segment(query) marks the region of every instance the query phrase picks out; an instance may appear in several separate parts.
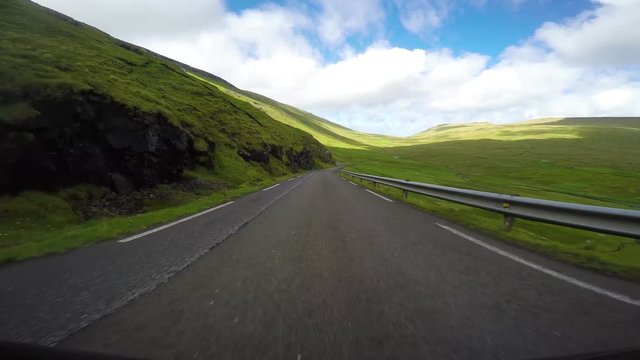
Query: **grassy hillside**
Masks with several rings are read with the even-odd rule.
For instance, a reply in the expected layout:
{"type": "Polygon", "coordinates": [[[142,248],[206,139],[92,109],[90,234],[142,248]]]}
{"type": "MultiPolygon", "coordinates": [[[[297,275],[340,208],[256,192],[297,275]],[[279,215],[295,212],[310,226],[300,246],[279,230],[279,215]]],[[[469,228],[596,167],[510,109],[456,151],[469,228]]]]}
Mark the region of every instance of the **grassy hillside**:
{"type": "Polygon", "coordinates": [[[39,102],[52,101],[87,92],[107,97],[134,110],[161,114],[197,139],[211,140],[221,145],[219,158],[246,166],[235,152],[237,148],[258,146],[264,143],[286,144],[298,150],[306,146],[322,148],[307,135],[270,118],[246,103],[227,96],[213,86],[207,86],[189,76],[177,65],[149,54],[138,48],[133,48],[97,30],[23,0],[8,0],[1,3],[0,21],[0,71],[3,81],[0,85],[0,92],[2,96],[1,119],[4,124],[14,124],[26,121],[37,115],[38,111],[34,106],[39,102]]]}
{"type": "MultiPolygon", "coordinates": [[[[312,135],[323,144],[328,147],[356,149],[365,149],[375,146],[390,146],[400,141],[404,143],[405,139],[388,136],[362,133],[345,127],[289,105],[283,104],[261,95],[231,86],[204,72],[190,73],[194,77],[215,86],[221,91],[237,99],[247,102],[280,122],[302,130],[312,135]]],[[[418,143],[408,140],[406,144],[418,143]]]]}
{"type": "Polygon", "coordinates": [[[387,147],[374,149],[379,158],[371,161],[355,161],[362,156],[360,152],[337,150],[338,158],[351,160],[355,169],[367,172],[377,172],[381,160],[386,157],[393,164],[385,167],[393,168],[395,172],[419,181],[444,184],[461,187],[590,204],[640,208],[640,144],[640,119],[626,119],[625,122],[610,121],[604,125],[583,124],[579,122],[575,125],[563,125],[565,120],[541,124],[522,124],[504,125],[474,124],[446,127],[438,127],[412,137],[421,140],[421,145],[387,147]],[[415,164],[419,164],[420,170],[414,172],[415,164]]]}
{"type": "Polygon", "coordinates": [[[180,64],[109,36],[89,26],[25,0],[2,0],[0,6],[0,178],[0,262],[54,252],[133,231],[202,209],[279,180],[295,172],[323,166],[333,161],[328,150],[308,134],[274,119],[259,109],[187,74],[180,64]]]}
{"type": "MultiPolygon", "coordinates": [[[[451,186],[547,199],[622,208],[640,209],[640,119],[625,119],[621,122],[594,119],[584,122],[572,119],[542,124],[521,124],[498,126],[483,124],[436,128],[417,136],[424,138],[424,144],[420,145],[379,148],[366,150],[332,149],[336,158],[349,163],[349,169],[367,173],[451,186]]],[[[521,220],[516,220],[516,226],[509,232],[502,230],[500,215],[464,206],[412,194],[407,201],[418,207],[488,233],[494,236],[572,263],[640,281],[640,245],[637,240],[521,220]]],[[[393,189],[378,186],[377,190],[397,199],[401,199],[401,192],[393,189]]]]}
{"type": "MultiPolygon", "coordinates": [[[[554,200],[623,208],[640,209],[640,118],[556,118],[540,119],[505,125],[477,123],[438,126],[406,138],[365,134],[340,126],[308,113],[249,92],[230,87],[201,73],[193,76],[205,78],[227,94],[246,101],[279,121],[307,131],[331,149],[336,160],[347,163],[350,170],[423,182],[554,200]]],[[[640,277],[640,245],[636,240],[521,220],[510,232],[503,230],[500,216],[489,212],[416,195],[404,200],[398,190],[378,186],[375,190],[428,211],[477,229],[509,242],[582,266],[614,274],[638,281],[640,277]]]]}

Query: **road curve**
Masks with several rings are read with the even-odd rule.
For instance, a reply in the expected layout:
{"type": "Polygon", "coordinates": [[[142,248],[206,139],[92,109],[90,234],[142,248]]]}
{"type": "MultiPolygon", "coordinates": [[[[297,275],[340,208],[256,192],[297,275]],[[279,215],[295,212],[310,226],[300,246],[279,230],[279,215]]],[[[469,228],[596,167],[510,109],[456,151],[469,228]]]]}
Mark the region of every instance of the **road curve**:
{"type": "MultiPolygon", "coordinates": [[[[637,285],[602,276],[543,258],[495,241],[406,205],[377,197],[325,170],[300,179],[297,188],[286,182],[261,194],[285,190],[280,198],[218,246],[150,292],[65,338],[58,346],[157,359],[261,358],[290,359],[416,358],[451,359],[511,359],[541,357],[616,348],[625,348],[640,345],[640,307],[574,284],[540,269],[545,269],[592,286],[639,300],[640,290],[637,285]],[[487,248],[465,238],[460,233],[491,246],[487,248]],[[538,267],[526,266],[514,256],[538,267]]],[[[190,221],[148,236],[158,239],[171,238],[181,231],[192,236],[212,236],[214,231],[192,231],[190,221]]],[[[212,224],[203,221],[203,230],[212,224]]],[[[237,208],[236,202],[224,209],[237,208]]],[[[182,242],[173,240],[176,249],[182,242]]],[[[149,240],[147,249],[156,244],[149,240]]]]}

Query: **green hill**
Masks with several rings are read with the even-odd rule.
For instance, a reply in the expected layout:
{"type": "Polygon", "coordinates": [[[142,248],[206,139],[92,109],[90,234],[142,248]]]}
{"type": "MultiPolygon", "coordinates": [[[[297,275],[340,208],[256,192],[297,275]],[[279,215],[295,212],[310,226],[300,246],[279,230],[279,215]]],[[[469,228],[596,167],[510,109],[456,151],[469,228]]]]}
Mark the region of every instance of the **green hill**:
{"type": "MultiPolygon", "coordinates": [[[[308,132],[330,149],[336,160],[346,163],[350,170],[429,183],[562,201],[625,208],[640,209],[640,118],[627,117],[589,118],[547,118],[502,125],[479,122],[474,123],[441,125],[408,137],[395,137],[361,133],[330,122],[314,115],[258,95],[219,83],[205,73],[192,74],[213,84],[229,95],[246,101],[275,119],[308,132]]],[[[635,240],[522,220],[509,232],[502,230],[500,216],[489,212],[419,196],[411,196],[405,201],[397,190],[379,186],[375,189],[389,196],[511,242],[572,263],[640,281],[640,244],[635,240]]]]}
{"type": "Polygon", "coordinates": [[[234,87],[222,82],[212,75],[205,72],[191,72],[192,76],[216,87],[225,93],[237,99],[247,102],[280,122],[302,130],[312,135],[327,147],[357,149],[365,149],[375,146],[387,146],[403,139],[388,136],[364,133],[350,129],[289,105],[283,104],[261,95],[234,87]]]}
{"type": "Polygon", "coordinates": [[[308,132],[329,148],[337,160],[349,163],[349,169],[391,176],[395,175],[414,180],[500,192],[508,192],[537,197],[591,204],[640,208],[640,189],[635,185],[640,167],[640,117],[566,118],[549,118],[499,125],[482,122],[440,125],[408,137],[397,137],[362,133],[331,122],[307,112],[254,93],[248,92],[218,81],[211,74],[201,73],[191,75],[217,87],[229,95],[245,101],[277,120],[308,132]]]}
{"type": "MultiPolygon", "coordinates": [[[[0,87],[1,104],[0,118],[4,133],[47,128],[64,127],[73,122],[75,127],[94,126],[86,131],[107,131],[117,125],[115,118],[123,118],[147,125],[154,123],[160,127],[152,131],[174,131],[186,140],[187,160],[205,166],[209,161],[215,169],[234,163],[241,167],[252,167],[245,160],[262,161],[264,172],[257,168],[256,177],[286,172],[286,167],[296,163],[293,159],[305,149],[318,160],[324,155],[324,148],[305,133],[283,125],[245,103],[229,97],[212,86],[207,86],[189,76],[176,64],[112,38],[101,32],[27,1],[12,0],[3,2],[1,15],[0,69],[3,81],[0,87]],[[295,156],[287,156],[288,152],[295,152],[295,156]]],[[[31,135],[21,134],[25,138],[41,135],[36,131],[31,131],[31,135]]],[[[228,171],[218,171],[222,178],[230,175],[228,171]]],[[[16,140],[9,146],[24,146],[16,140]]],[[[5,187],[10,179],[2,178],[5,187]]],[[[6,147],[10,139],[5,138],[3,143],[6,147]]],[[[144,138],[146,129],[140,129],[144,138]]]]}
{"type": "MultiPolygon", "coordinates": [[[[132,231],[188,213],[274,182],[295,172],[321,167],[333,162],[331,154],[309,134],[275,120],[260,110],[188,75],[184,65],[109,36],[103,32],[26,0],[3,0],[0,4],[0,165],[0,260],[17,259],[67,248],[132,231]]],[[[219,83],[231,85],[218,78],[219,83]]]]}
{"type": "MultiPolygon", "coordinates": [[[[507,125],[473,124],[437,127],[409,138],[421,144],[383,147],[366,150],[344,149],[331,149],[339,161],[348,162],[354,171],[451,186],[562,201],[640,210],[640,119],[636,118],[618,119],[561,119],[544,122],[529,122],[507,125]]],[[[503,230],[500,216],[486,211],[424,197],[411,195],[407,201],[418,207],[505,240],[572,263],[625,277],[636,281],[640,281],[640,244],[637,240],[521,220],[516,220],[516,226],[509,232],[503,230]]],[[[379,186],[376,190],[400,200],[400,191],[379,186]]]]}
{"type": "MultiPolygon", "coordinates": [[[[636,117],[565,118],[549,118],[532,120],[503,125],[496,125],[480,122],[440,125],[408,137],[398,137],[364,133],[350,129],[310,113],[246,90],[242,90],[215,76],[202,71],[190,72],[191,75],[217,87],[228,95],[247,102],[279,121],[305,131],[313,136],[330,149],[339,160],[347,161],[350,150],[370,150],[375,152],[391,148],[440,143],[448,141],[501,140],[507,141],[555,139],[574,139],[580,137],[582,133],[592,130],[606,138],[610,131],[614,137],[624,128],[640,128],[640,118],[636,117]]],[[[611,150],[615,153],[619,143],[599,153],[608,157],[611,150]]],[[[578,156],[581,149],[577,148],[573,156],[578,156]]]]}
{"type": "Polygon", "coordinates": [[[640,117],[569,118],[548,118],[498,125],[482,122],[440,125],[408,137],[397,137],[362,133],[331,122],[307,112],[256,94],[217,81],[209,74],[202,72],[191,75],[213,85],[230,95],[247,102],[279,121],[306,131],[330,148],[337,160],[349,163],[349,169],[382,175],[402,177],[413,180],[491,191],[514,193],[535,197],[607,206],[640,208],[639,183],[640,169],[640,117]]]}

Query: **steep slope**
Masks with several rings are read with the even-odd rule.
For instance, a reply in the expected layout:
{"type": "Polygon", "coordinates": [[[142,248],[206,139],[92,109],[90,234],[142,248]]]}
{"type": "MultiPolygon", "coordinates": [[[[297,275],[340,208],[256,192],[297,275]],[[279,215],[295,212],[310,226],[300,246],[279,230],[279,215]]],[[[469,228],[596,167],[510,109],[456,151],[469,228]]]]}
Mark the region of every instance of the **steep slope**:
{"type": "MultiPolygon", "coordinates": [[[[227,95],[216,87],[189,76],[185,70],[196,70],[139,47],[113,38],[96,29],[26,0],[1,0],[0,5],[0,166],[0,262],[21,259],[64,250],[100,240],[112,238],[202,210],[245,193],[273,184],[295,172],[326,166],[333,161],[330,152],[310,135],[278,121],[246,102],[227,95]]],[[[218,78],[219,83],[231,85],[218,78]]]]}
{"type": "Polygon", "coordinates": [[[185,169],[201,166],[209,168],[223,180],[233,183],[241,182],[240,175],[257,178],[283,174],[299,168],[308,169],[315,167],[317,162],[332,162],[331,157],[324,147],[307,134],[282,124],[246,103],[233,98],[189,76],[176,64],[142,49],[114,39],[97,30],[25,0],[7,0],[0,4],[0,91],[0,170],[0,192],[15,192],[28,189],[52,189],[86,182],[118,188],[140,188],[178,180],[185,169]]]}
{"type": "Polygon", "coordinates": [[[388,146],[396,142],[402,142],[403,138],[374,134],[369,134],[350,129],[289,105],[281,103],[259,94],[240,89],[204,71],[189,71],[193,77],[215,86],[221,91],[237,99],[245,101],[277,120],[283,123],[302,130],[312,135],[325,146],[339,148],[364,149],[374,146],[388,146]]]}

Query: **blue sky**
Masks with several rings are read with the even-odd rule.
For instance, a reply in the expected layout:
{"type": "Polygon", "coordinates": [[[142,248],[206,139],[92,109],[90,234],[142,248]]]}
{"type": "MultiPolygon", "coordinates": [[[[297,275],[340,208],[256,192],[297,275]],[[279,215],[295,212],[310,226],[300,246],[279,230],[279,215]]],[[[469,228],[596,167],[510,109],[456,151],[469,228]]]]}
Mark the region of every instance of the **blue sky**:
{"type": "MultiPolygon", "coordinates": [[[[496,57],[507,47],[521,42],[529,38],[544,22],[557,22],[577,15],[596,6],[590,0],[515,0],[490,0],[483,4],[470,1],[460,1],[448,11],[450,13],[438,28],[430,28],[420,33],[411,32],[405,28],[399,18],[398,7],[391,3],[385,4],[385,30],[382,36],[393,45],[405,48],[448,48],[457,53],[476,52],[496,57]]],[[[227,9],[236,13],[270,4],[277,4],[284,7],[291,6],[306,6],[318,10],[318,6],[312,2],[243,0],[227,1],[227,9]]],[[[356,34],[348,39],[348,43],[356,49],[362,50],[380,34],[376,32],[356,34]]],[[[324,56],[331,58],[335,57],[330,48],[323,48],[324,56]]]]}
{"type": "Polygon", "coordinates": [[[549,21],[556,22],[576,15],[594,6],[590,1],[580,0],[549,0],[545,1],[527,1],[519,4],[491,3],[482,7],[466,6],[462,7],[452,16],[445,21],[445,25],[438,31],[439,45],[461,51],[478,52],[493,56],[497,56],[508,46],[519,43],[531,36],[542,24],[549,21]]]}
{"type": "Polygon", "coordinates": [[[640,31],[635,31],[640,23],[640,0],[280,0],[268,2],[251,0],[190,0],[186,3],[173,0],[35,0],[39,2],[123,39],[220,76],[235,85],[301,108],[360,131],[405,136],[439,124],[481,121],[507,123],[545,117],[594,116],[640,116],[640,31]]]}

